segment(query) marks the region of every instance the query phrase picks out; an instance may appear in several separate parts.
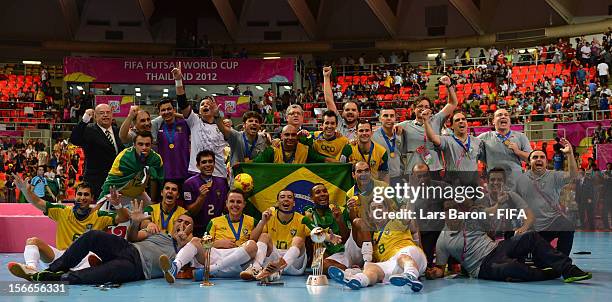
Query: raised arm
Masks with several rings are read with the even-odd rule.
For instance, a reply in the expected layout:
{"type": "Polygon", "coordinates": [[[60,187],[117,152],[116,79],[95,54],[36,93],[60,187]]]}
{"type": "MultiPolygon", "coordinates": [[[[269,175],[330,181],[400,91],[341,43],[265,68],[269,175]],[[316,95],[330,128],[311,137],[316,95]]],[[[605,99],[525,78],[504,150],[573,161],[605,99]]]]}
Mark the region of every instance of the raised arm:
{"type": "Polygon", "coordinates": [[[250,239],[253,240],[257,241],[265,228],[267,223],[272,215],[270,208],[262,213],[262,217],[258,224],[256,226],[252,231],[251,234],[250,239]]]}
{"type": "Polygon", "coordinates": [[[568,169],[569,175],[571,179],[575,179],[577,177],[578,173],[578,169],[576,161],[574,156],[573,149],[571,145],[567,139],[563,138],[559,141],[564,147],[560,150],[567,156],[568,160],[568,169]]]}
{"type": "Polygon", "coordinates": [[[177,68],[175,68],[171,71],[173,75],[175,82],[177,101],[179,110],[186,120],[192,112],[191,105],[187,103],[183,82],[183,78],[181,70],[181,64],[179,61],[177,68]]]}
{"type": "Polygon", "coordinates": [[[18,175],[13,172],[14,182],[17,187],[24,196],[27,201],[38,209],[44,212],[47,208],[46,205],[46,201],[37,196],[31,192],[26,181],[18,175]]]}
{"type": "Polygon", "coordinates": [[[448,76],[444,76],[439,79],[441,85],[442,84],[448,87],[448,98],[447,103],[443,108],[441,111],[447,116],[452,116],[452,115],[458,104],[458,100],[456,94],[454,84],[453,86],[451,80],[448,76]]]}
{"type": "Polygon", "coordinates": [[[149,237],[149,233],[140,230],[140,226],[143,221],[147,218],[143,211],[144,202],[142,201],[132,200],[132,211],[130,215],[130,224],[127,233],[127,237],[128,241],[133,242],[137,242],[142,241],[149,237]]]}
{"type": "Polygon", "coordinates": [[[91,120],[94,116],[94,109],[87,109],[81,120],[73,130],[71,133],[70,140],[71,143],[78,146],[83,146],[86,144],[85,131],[87,125],[91,120]]]}
{"type": "Polygon", "coordinates": [[[126,117],[121,125],[119,132],[119,136],[121,141],[123,144],[127,144],[131,142],[131,140],[129,136],[129,131],[132,123],[140,107],[136,106],[131,106],[130,109],[128,116],[126,117]]]}
{"type": "Polygon", "coordinates": [[[423,120],[423,125],[428,139],[438,147],[441,143],[441,139],[439,134],[435,133],[435,132],[432,127],[429,120],[429,116],[431,115],[431,110],[427,109],[422,112],[423,120]]]}
{"type": "Polygon", "coordinates": [[[327,109],[334,112],[338,115],[338,110],[335,104],[331,85],[331,75],[332,69],[329,65],[323,68],[324,85],[323,83],[324,97],[327,109]]]}

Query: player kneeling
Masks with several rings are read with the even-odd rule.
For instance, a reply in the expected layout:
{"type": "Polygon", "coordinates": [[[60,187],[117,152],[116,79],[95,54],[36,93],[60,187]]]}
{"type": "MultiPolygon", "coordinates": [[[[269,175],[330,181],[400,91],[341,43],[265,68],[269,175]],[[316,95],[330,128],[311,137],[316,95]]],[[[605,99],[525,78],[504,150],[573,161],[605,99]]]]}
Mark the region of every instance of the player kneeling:
{"type": "MultiPolygon", "coordinates": [[[[246,203],[243,191],[234,189],[229,192],[226,203],[229,214],[212,219],[208,226],[208,235],[212,237],[213,247],[210,251],[210,275],[223,278],[238,277],[257,253],[257,245],[254,240],[249,240],[255,225],[255,221],[253,217],[243,214],[246,203]]],[[[165,255],[160,256],[160,266],[164,273],[167,283],[174,283],[178,271],[185,265],[191,262],[196,268],[203,268],[206,254],[202,244],[202,238],[195,238],[179,251],[174,261],[170,262],[170,258],[165,255]]]]}
{"type": "Polygon", "coordinates": [[[422,250],[415,242],[412,237],[411,226],[416,235],[416,229],[413,223],[406,225],[402,220],[374,219],[373,215],[374,211],[379,210],[385,211],[386,207],[384,203],[370,203],[370,225],[375,231],[371,235],[373,242],[375,263],[367,262],[362,273],[358,273],[348,277],[344,271],[336,267],[329,267],[328,274],[332,279],[352,289],[358,289],[376,284],[376,283],[389,281],[393,285],[400,286],[409,285],[414,292],[420,291],[424,287],[418,278],[425,272],[427,264],[426,256],[422,250]]]}

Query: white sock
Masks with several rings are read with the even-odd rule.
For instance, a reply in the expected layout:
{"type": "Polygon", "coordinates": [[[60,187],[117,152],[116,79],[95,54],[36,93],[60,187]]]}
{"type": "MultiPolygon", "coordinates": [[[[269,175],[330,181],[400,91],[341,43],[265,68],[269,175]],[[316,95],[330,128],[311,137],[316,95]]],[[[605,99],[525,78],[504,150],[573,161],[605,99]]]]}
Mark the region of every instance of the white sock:
{"type": "Polygon", "coordinates": [[[370,281],[368,277],[363,273],[358,273],[354,275],[353,275],[351,279],[355,279],[359,281],[362,287],[368,287],[370,283],[370,281]]]}
{"type": "MultiPolygon", "coordinates": [[[[243,247],[239,247],[233,252],[227,256],[222,258],[218,261],[214,267],[219,270],[229,267],[233,265],[241,265],[249,261],[251,258],[243,247]]],[[[211,273],[213,270],[211,265],[211,267],[211,273]]]]}
{"type": "Polygon", "coordinates": [[[362,245],[361,250],[363,258],[365,262],[371,262],[373,258],[372,259],[373,251],[373,247],[371,242],[363,242],[362,245]]]}
{"type": "Polygon", "coordinates": [[[39,264],[40,258],[40,253],[38,247],[35,245],[26,245],[24,249],[24,254],[25,264],[29,266],[31,266],[37,269],[39,264]]]}
{"type": "Polygon", "coordinates": [[[180,250],[177,254],[173,262],[175,263],[178,270],[179,270],[186,264],[192,261],[192,260],[197,254],[197,250],[196,246],[189,242],[182,248],[180,250]]]}
{"type": "Polygon", "coordinates": [[[405,263],[403,270],[404,274],[409,274],[417,278],[419,277],[419,272],[417,268],[412,265],[406,264],[405,263]]]}
{"type": "Polygon", "coordinates": [[[262,242],[257,242],[257,246],[258,248],[255,259],[253,265],[256,269],[261,269],[267,253],[267,244],[266,244],[262,242]]]}
{"type": "Polygon", "coordinates": [[[288,266],[292,265],[299,256],[300,255],[300,251],[297,247],[293,246],[288,249],[283,258],[287,264],[287,266],[288,266]]]}

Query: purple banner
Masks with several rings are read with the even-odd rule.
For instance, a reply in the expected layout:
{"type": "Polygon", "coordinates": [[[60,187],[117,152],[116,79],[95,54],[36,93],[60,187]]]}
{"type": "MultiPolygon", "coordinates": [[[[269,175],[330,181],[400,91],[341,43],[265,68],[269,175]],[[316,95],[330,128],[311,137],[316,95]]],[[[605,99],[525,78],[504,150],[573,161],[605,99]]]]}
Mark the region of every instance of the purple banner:
{"type": "Polygon", "coordinates": [[[610,125],[610,120],[603,120],[605,121],[587,122],[563,123],[557,124],[558,134],[559,138],[565,136],[568,141],[574,146],[580,146],[581,141],[585,138],[593,136],[593,129],[597,127],[600,123],[605,129],[610,125]]]}
{"type": "Polygon", "coordinates": [[[87,82],[133,84],[175,84],[171,72],[180,62],[185,84],[229,84],[290,83],[294,81],[294,58],[286,58],[269,60],[259,59],[221,59],[199,58],[104,58],[64,57],[64,81],[69,82],[87,82]]]}
{"type": "MultiPolygon", "coordinates": [[[[476,127],[472,127],[476,136],[481,134],[482,133],[493,130],[495,128],[492,126],[474,126],[476,127]]],[[[511,125],[511,131],[523,132],[524,130],[524,125],[511,125]]]]}
{"type": "Polygon", "coordinates": [[[596,161],[598,166],[601,171],[606,170],[606,164],[612,162],[612,144],[597,144],[596,147],[597,160],[596,161]]]}
{"type": "Polygon", "coordinates": [[[244,113],[249,110],[250,96],[216,96],[215,99],[220,111],[224,112],[224,116],[227,118],[241,118],[244,113]]]}

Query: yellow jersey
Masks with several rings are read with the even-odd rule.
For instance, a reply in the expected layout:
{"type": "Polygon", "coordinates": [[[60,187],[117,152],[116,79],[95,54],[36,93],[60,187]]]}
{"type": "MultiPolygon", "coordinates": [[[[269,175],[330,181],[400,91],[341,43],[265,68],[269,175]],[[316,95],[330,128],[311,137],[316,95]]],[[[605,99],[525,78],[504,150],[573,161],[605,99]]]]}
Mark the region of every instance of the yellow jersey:
{"type": "Polygon", "coordinates": [[[373,255],[376,262],[383,262],[388,260],[396,254],[404,247],[413,246],[417,246],[413,240],[411,232],[408,226],[404,224],[399,220],[389,220],[385,225],[382,231],[376,231],[372,233],[373,255]]]}
{"type": "Polygon", "coordinates": [[[262,233],[268,233],[271,238],[273,244],[277,249],[286,250],[291,246],[292,239],[295,237],[299,237],[304,238],[310,234],[310,230],[306,225],[302,223],[304,217],[301,213],[294,212],[292,219],[286,223],[281,222],[278,217],[278,211],[274,211],[270,219],[263,228],[262,233]]]}
{"type": "Polygon", "coordinates": [[[382,146],[374,142],[371,142],[370,150],[366,153],[361,153],[357,145],[351,145],[352,151],[348,161],[353,164],[357,162],[362,161],[369,163],[371,171],[371,173],[374,178],[379,179],[379,171],[388,171],[388,159],[387,150],[382,146]]]}
{"type": "Polygon", "coordinates": [[[143,211],[150,215],[150,219],[163,231],[169,234],[173,233],[173,222],[180,216],[188,212],[182,207],[177,205],[174,210],[169,213],[166,213],[161,210],[161,204],[157,203],[146,207],[143,211]]]}
{"type": "Polygon", "coordinates": [[[56,247],[60,250],[65,250],[81,235],[90,230],[104,230],[110,226],[115,225],[115,220],[116,214],[103,211],[91,211],[89,215],[83,220],[78,220],[74,214],[73,207],[47,202],[44,214],[53,220],[57,222],[56,241],[56,247]]]}
{"type": "Polygon", "coordinates": [[[228,214],[222,216],[213,218],[209,223],[207,229],[208,234],[213,237],[213,241],[224,239],[233,240],[237,247],[249,240],[251,233],[255,226],[255,219],[252,217],[244,214],[239,222],[232,222],[230,227],[230,220],[228,214]]]}
{"type": "Polygon", "coordinates": [[[339,160],[343,153],[349,153],[349,150],[343,152],[344,148],[350,148],[349,142],[348,138],[344,136],[336,137],[332,140],[328,140],[323,137],[323,131],[315,131],[312,138],[313,140],[312,145],[315,151],[325,156],[339,160]]]}

